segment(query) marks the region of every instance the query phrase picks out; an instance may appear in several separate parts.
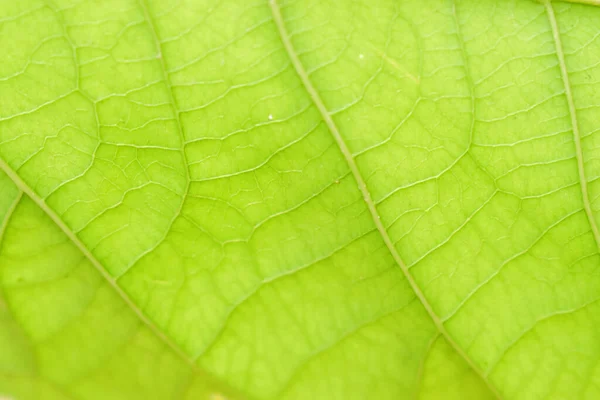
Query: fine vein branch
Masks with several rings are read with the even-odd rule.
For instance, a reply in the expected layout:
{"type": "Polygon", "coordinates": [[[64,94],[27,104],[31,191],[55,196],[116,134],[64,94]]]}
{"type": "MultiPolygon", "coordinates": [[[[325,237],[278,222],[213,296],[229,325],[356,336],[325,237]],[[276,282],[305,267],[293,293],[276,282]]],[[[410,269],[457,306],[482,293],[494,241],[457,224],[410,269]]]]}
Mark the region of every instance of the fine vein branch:
{"type": "Polygon", "coordinates": [[[2,239],[1,234],[7,224],[12,213],[20,201],[23,194],[27,195],[36,205],[42,209],[59,228],[82,253],[137,316],[143,324],[145,324],[151,332],[179,357],[188,364],[193,372],[203,378],[206,382],[210,382],[216,390],[215,395],[219,395],[218,391],[223,391],[231,394],[235,396],[239,399],[250,399],[250,397],[241,393],[235,388],[231,387],[219,380],[208,372],[198,368],[190,358],[165,334],[153,323],[133,301],[125,291],[119,286],[115,280],[84,244],[62,220],[28,184],[22,180],[18,174],[0,157],[0,171],[4,171],[17,187],[20,191],[4,220],[0,225],[0,240],[2,239]]]}
{"type": "Polygon", "coordinates": [[[13,214],[21,200],[23,195],[23,191],[19,191],[17,195],[11,204],[6,213],[3,221],[0,221],[0,245],[4,237],[4,234],[8,226],[13,214]]]}
{"type": "Polygon", "coordinates": [[[575,148],[578,172],[583,203],[585,212],[591,228],[597,246],[600,250],[600,232],[596,223],[591,206],[588,188],[588,182],[585,172],[584,159],[576,111],[571,88],[558,26],[551,0],[544,0],[543,3],[545,7],[552,31],[559,65],[568,105],[574,139],[575,148]]]}
{"type": "Polygon", "coordinates": [[[483,373],[457,344],[448,333],[439,317],[435,312],[414,279],[407,266],[399,255],[382,222],[370,193],[351,152],[341,135],[333,119],[312,83],[294,48],[289,35],[286,29],[281,10],[276,0],[269,0],[273,18],[278,30],[279,35],[296,72],[335,140],[347,163],[354,177],[376,227],[392,256],[401,269],[413,290],[440,332],[454,349],[480,377],[494,395],[499,398],[499,394],[486,378],[483,373]]]}
{"type": "Polygon", "coordinates": [[[187,355],[180,350],[176,345],[171,342],[169,338],[158,329],[154,324],[137,306],[116,282],[99,261],[95,257],[85,245],[50,207],[46,204],[42,198],[35,193],[5,161],[0,158],[0,170],[4,171],[8,176],[20,190],[34,201],[51,219],[83,254],[114,289],[118,294],[146,326],[160,339],[177,354],[188,363],[192,365],[187,355]]]}
{"type": "Polygon", "coordinates": [[[173,93],[173,87],[171,82],[169,76],[163,56],[162,46],[158,36],[156,27],[145,0],[139,0],[139,4],[144,16],[144,18],[148,26],[157,52],[157,56],[161,69],[163,80],[167,88],[167,94],[172,107],[179,136],[181,141],[180,152],[185,164],[186,184],[187,186],[185,192],[187,194],[191,178],[189,170],[189,164],[185,150],[185,142],[186,142],[181,121],[180,112],[173,93]]]}

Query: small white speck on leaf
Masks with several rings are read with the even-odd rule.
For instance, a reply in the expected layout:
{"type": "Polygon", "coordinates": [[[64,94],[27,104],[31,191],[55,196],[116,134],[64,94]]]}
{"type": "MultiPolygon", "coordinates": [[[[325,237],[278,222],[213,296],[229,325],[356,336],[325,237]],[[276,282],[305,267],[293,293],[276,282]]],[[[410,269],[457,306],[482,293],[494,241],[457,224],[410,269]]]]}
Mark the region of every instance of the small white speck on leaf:
{"type": "Polygon", "coordinates": [[[362,54],[359,54],[359,59],[363,59],[364,58],[364,54],[360,53],[362,54]]]}
{"type": "Polygon", "coordinates": [[[271,114],[269,114],[268,117],[269,120],[273,120],[273,115],[271,114]]]}

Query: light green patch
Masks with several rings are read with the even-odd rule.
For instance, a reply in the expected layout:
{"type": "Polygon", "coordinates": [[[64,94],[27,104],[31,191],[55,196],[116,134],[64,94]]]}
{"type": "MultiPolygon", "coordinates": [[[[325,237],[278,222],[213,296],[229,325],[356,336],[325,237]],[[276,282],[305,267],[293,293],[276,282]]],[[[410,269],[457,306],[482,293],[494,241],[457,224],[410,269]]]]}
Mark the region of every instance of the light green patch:
{"type": "Polygon", "coordinates": [[[598,303],[600,288],[600,128],[600,10],[596,0],[562,2],[515,0],[347,1],[208,0],[173,2],[164,0],[54,1],[26,0],[0,3],[0,335],[0,398],[56,400],[76,399],[267,399],[597,399],[600,370],[598,303]]]}

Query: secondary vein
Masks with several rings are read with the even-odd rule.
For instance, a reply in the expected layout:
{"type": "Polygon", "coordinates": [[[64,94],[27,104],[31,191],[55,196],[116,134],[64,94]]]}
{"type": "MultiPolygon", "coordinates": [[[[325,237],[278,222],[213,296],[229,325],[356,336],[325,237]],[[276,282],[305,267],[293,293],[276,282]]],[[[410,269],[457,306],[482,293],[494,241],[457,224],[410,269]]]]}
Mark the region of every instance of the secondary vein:
{"type": "Polygon", "coordinates": [[[280,8],[276,0],[269,0],[274,21],[285,49],[294,67],[296,72],[335,140],[352,173],[376,227],[392,256],[401,269],[415,294],[426,310],[434,324],[447,341],[481,379],[495,396],[500,399],[500,395],[486,378],[483,373],[460,347],[456,343],[446,330],[440,318],[435,312],[397,251],[382,222],[364,179],[351,152],[340,133],[332,117],[310,79],[294,48],[286,28],[280,8]]]}
{"type": "MultiPolygon", "coordinates": [[[[220,389],[240,399],[251,399],[247,395],[240,392],[237,388],[233,388],[203,369],[199,369],[188,355],[152,322],[122,288],[118,285],[117,280],[120,276],[115,278],[108,271],[77,236],[46,203],[18,174],[13,168],[0,157],[0,170],[4,171],[20,191],[18,198],[11,207],[10,212],[11,214],[24,193],[40,207],[82,253],[107,282],[123,300],[139,319],[151,332],[181,359],[190,366],[191,370],[197,375],[202,376],[206,382],[211,382],[216,390],[215,396],[220,389]]],[[[172,105],[181,141],[180,149],[185,167],[186,184],[180,205],[169,225],[167,234],[177,217],[181,213],[185,199],[189,190],[191,180],[189,166],[185,152],[185,141],[179,113],[173,94],[172,88],[162,56],[162,49],[156,33],[156,29],[153,23],[144,0],[139,0],[139,4],[143,12],[144,18],[148,24],[157,50],[164,81],[167,86],[169,99],[172,105]]],[[[3,232],[8,220],[8,215],[0,226],[3,232]]]]}
{"type": "Polygon", "coordinates": [[[199,369],[183,350],[182,350],[148,318],[129,296],[117,283],[100,262],[90,251],[85,245],[62,220],[28,184],[22,180],[18,174],[0,157],[0,170],[4,171],[17,187],[20,191],[13,202],[0,226],[0,242],[1,242],[3,234],[14,211],[20,202],[23,195],[27,195],[36,205],[42,209],[58,227],[82,253],[129,307],[144,325],[161,341],[181,359],[189,365],[191,370],[197,375],[202,376],[205,381],[213,384],[217,391],[221,390],[235,396],[240,399],[251,399],[246,395],[241,393],[236,389],[224,383],[203,369],[199,369]]]}
{"type": "Polygon", "coordinates": [[[162,77],[164,82],[167,87],[167,94],[173,110],[177,127],[181,142],[180,150],[185,166],[185,170],[187,185],[189,188],[190,176],[189,165],[185,151],[185,136],[183,132],[183,127],[181,121],[179,108],[178,107],[173,93],[173,89],[164,60],[162,47],[154,21],[151,16],[146,2],[148,0],[139,0],[139,5],[142,10],[145,22],[148,26],[157,52],[157,56],[161,69],[162,77]]]}
{"type": "Polygon", "coordinates": [[[43,199],[35,193],[5,161],[0,158],[0,169],[4,171],[19,189],[36,203],[51,219],[63,232],[84,255],[114,289],[140,319],[143,322],[149,327],[151,331],[171,348],[180,356],[189,363],[188,357],[164,335],[142,311],[137,306],[116,282],[114,279],[90,251],[54,211],[54,210],[47,205],[43,199]]]}
{"type": "Polygon", "coordinates": [[[585,212],[591,228],[597,246],[600,250],[600,233],[591,206],[588,188],[588,183],[585,171],[584,159],[576,111],[567,69],[557,21],[552,4],[550,0],[543,0],[546,11],[552,31],[559,65],[560,69],[570,116],[575,147],[578,172],[583,203],[585,212]]]}
{"type": "Polygon", "coordinates": [[[181,143],[179,150],[184,165],[185,181],[185,185],[179,206],[173,215],[163,235],[154,247],[149,248],[140,254],[122,270],[116,278],[117,281],[126,274],[145,256],[152,251],[159,244],[165,241],[175,222],[182,213],[186,198],[189,193],[191,182],[190,164],[185,151],[186,142],[180,115],[180,111],[177,105],[173,92],[173,88],[163,57],[163,53],[162,46],[157,33],[156,27],[145,0],[139,0],[138,3],[142,11],[145,21],[149,28],[157,53],[163,81],[167,88],[167,95],[173,111],[177,128],[181,143]]]}

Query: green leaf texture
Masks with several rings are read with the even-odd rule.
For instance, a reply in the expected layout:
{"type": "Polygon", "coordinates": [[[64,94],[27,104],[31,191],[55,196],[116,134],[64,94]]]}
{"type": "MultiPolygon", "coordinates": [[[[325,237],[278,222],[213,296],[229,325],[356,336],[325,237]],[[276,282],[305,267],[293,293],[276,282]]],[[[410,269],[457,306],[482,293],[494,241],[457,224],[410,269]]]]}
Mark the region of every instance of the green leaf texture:
{"type": "Polygon", "coordinates": [[[572,3],[518,0],[0,0],[0,399],[28,400],[181,400],[600,399],[600,4],[593,0],[572,3]]]}

